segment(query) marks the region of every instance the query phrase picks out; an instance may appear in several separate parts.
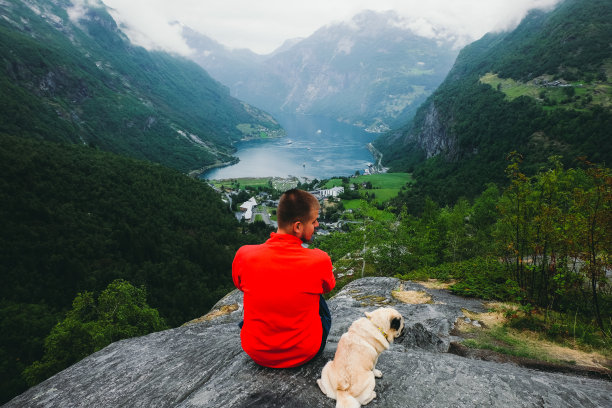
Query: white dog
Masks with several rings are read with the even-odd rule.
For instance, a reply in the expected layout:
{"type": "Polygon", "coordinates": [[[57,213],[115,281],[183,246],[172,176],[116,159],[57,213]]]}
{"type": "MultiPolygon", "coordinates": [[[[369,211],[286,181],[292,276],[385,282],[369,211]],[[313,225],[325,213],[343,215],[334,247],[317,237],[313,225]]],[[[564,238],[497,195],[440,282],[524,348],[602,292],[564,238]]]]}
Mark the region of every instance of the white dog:
{"type": "Polygon", "coordinates": [[[381,371],[375,368],[380,353],[388,348],[393,341],[402,334],[404,327],[404,320],[400,313],[392,308],[379,308],[352,323],[348,331],[341,336],[333,361],[329,361],[322,370],[321,377],[317,382],[322,392],[330,398],[337,400],[336,408],[358,408],[362,405],[366,405],[376,397],[375,389],[375,378],[383,377],[381,371]]]}

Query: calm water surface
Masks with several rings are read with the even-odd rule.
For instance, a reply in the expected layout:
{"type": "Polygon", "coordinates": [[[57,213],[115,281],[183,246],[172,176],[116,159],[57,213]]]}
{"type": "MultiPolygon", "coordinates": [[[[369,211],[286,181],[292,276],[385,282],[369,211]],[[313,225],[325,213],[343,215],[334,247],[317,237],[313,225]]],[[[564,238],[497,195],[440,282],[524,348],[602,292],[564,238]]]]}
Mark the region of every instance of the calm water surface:
{"type": "Polygon", "coordinates": [[[245,177],[293,176],[322,179],[334,176],[348,176],[354,174],[356,170],[362,171],[375,160],[367,148],[367,143],[372,142],[378,135],[368,133],[359,128],[329,119],[304,115],[292,116],[287,115],[276,118],[287,132],[287,136],[279,139],[257,140],[238,143],[236,155],[241,161],[234,165],[210,170],[201,176],[205,179],[221,179],[245,177]]]}

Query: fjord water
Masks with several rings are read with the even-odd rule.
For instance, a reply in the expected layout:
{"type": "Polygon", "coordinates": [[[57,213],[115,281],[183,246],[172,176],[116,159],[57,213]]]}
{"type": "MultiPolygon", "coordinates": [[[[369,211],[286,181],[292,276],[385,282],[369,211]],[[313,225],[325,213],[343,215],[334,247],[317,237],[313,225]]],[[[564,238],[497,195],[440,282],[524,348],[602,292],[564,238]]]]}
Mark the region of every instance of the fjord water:
{"type": "Polygon", "coordinates": [[[207,179],[223,179],[245,177],[267,177],[272,176],[285,177],[292,176],[321,179],[336,176],[348,176],[354,174],[356,170],[363,171],[374,159],[367,147],[368,143],[373,141],[377,135],[367,132],[360,128],[325,118],[306,115],[285,115],[275,117],[286,131],[288,136],[281,138],[254,140],[237,143],[237,151],[235,155],[241,160],[236,165],[212,169],[201,176],[207,179]]]}

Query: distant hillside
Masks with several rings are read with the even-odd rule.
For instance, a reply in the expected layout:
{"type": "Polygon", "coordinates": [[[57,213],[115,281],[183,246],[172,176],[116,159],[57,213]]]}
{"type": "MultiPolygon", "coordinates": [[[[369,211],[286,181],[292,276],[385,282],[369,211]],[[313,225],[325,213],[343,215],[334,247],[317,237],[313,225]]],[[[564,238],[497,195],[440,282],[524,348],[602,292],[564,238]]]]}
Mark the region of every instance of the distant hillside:
{"type": "Polygon", "coordinates": [[[165,164],[185,172],[228,159],[233,151],[232,143],[246,136],[237,126],[241,124],[255,125],[240,128],[277,132],[280,127],[269,115],[231,97],[228,89],[214,80],[200,67],[188,60],[160,52],[150,52],[131,44],[101,3],[94,1],[85,9],[74,7],[69,0],[17,0],[0,2],[0,39],[2,103],[0,107],[0,132],[39,139],[86,144],[110,151],[165,164]]]}
{"type": "Polygon", "coordinates": [[[229,50],[214,41],[191,30],[185,30],[184,35],[191,47],[198,51],[194,59],[216,78],[228,86],[234,96],[272,112],[283,112],[319,115],[377,130],[388,129],[411,118],[417,108],[444,79],[457,54],[449,40],[425,38],[416,34],[393,12],[379,13],[368,11],[357,15],[350,22],[334,24],[323,27],[307,38],[288,42],[272,54],[265,56],[256,55],[247,50],[229,50]]]}
{"type": "Polygon", "coordinates": [[[612,121],[612,3],[604,0],[566,0],[549,13],[532,11],[513,32],[487,35],[463,49],[445,81],[419,109],[413,121],[379,139],[375,145],[384,153],[384,162],[394,170],[413,171],[418,184],[402,198],[413,206],[427,195],[443,203],[452,202],[461,196],[471,197],[483,190],[487,182],[504,182],[505,156],[513,150],[523,155],[523,169],[532,174],[551,155],[562,155],[567,163],[579,156],[586,156],[590,161],[610,163],[612,159],[612,144],[610,140],[612,121]]]}

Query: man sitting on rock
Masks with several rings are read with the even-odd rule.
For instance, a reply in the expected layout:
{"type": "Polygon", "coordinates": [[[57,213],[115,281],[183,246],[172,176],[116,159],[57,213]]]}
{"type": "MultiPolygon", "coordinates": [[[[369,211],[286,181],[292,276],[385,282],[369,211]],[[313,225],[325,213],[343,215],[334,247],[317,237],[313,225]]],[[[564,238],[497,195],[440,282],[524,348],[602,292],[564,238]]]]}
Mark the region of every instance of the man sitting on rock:
{"type": "Polygon", "coordinates": [[[278,230],[262,245],[247,245],[240,248],[233,261],[232,274],[234,285],[243,292],[244,318],[241,328],[241,341],[243,350],[259,365],[275,368],[298,367],[310,360],[324,348],[331,324],[331,316],[322,294],[331,291],[335,285],[331,260],[327,254],[321,250],[304,248],[301,244],[310,242],[318,225],[319,202],[312,194],[294,188],[281,195],[277,211],[278,230]]]}

